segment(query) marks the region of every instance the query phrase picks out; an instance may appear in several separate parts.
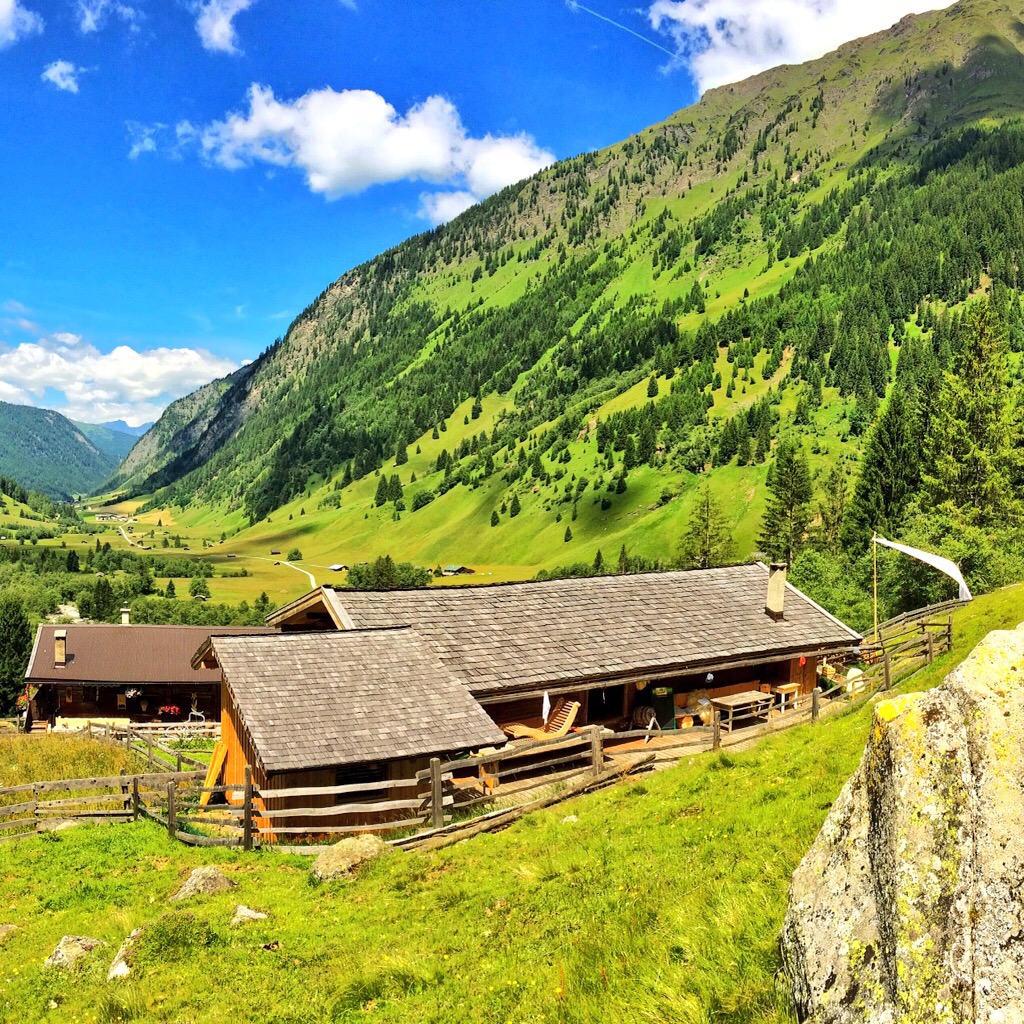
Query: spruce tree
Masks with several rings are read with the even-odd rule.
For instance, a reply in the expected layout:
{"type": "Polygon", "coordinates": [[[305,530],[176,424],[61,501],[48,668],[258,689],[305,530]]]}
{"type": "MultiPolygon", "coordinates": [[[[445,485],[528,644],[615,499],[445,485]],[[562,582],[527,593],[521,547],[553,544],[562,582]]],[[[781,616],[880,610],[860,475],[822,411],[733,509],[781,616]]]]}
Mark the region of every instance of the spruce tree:
{"type": "Polygon", "coordinates": [[[381,474],[378,483],[373,504],[378,507],[383,506],[389,499],[389,487],[387,478],[381,474]]]}
{"type": "Polygon", "coordinates": [[[821,522],[820,532],[821,548],[834,555],[840,552],[843,526],[847,495],[846,479],[842,467],[837,464],[830,471],[824,481],[823,494],[818,504],[819,517],[821,522]]]}
{"type": "Polygon", "coordinates": [[[520,502],[517,494],[514,494],[509,509],[509,515],[513,518],[519,515],[521,508],[520,502]]]}
{"type": "Polygon", "coordinates": [[[952,373],[946,373],[930,425],[923,470],[923,505],[926,509],[944,506],[956,512],[964,521],[980,526],[1001,524],[1020,515],[1021,442],[1022,438],[1020,407],[1010,380],[1007,332],[988,302],[973,306],[967,317],[961,345],[954,358],[952,373]]]}
{"type": "Polygon", "coordinates": [[[17,698],[24,690],[24,677],[32,647],[32,633],[28,619],[21,601],[14,597],[0,598],[0,713],[7,714],[14,711],[17,698]]]}
{"type": "Polygon", "coordinates": [[[571,529],[571,527],[567,526],[565,531],[564,538],[564,542],[569,543],[572,539],[573,535],[571,529]]]}
{"type": "Polygon", "coordinates": [[[764,516],[759,544],[763,553],[773,560],[781,560],[791,564],[804,543],[811,518],[812,483],[806,458],[799,443],[788,436],[779,442],[774,463],[769,470],[766,483],[770,492],[764,516]]]}
{"type": "Polygon", "coordinates": [[[173,579],[169,579],[164,593],[166,599],[176,599],[176,588],[173,579]]]}
{"type": "Polygon", "coordinates": [[[497,509],[491,512],[490,525],[493,527],[497,527],[500,523],[500,518],[497,509]]]}
{"type": "Polygon", "coordinates": [[[721,508],[712,496],[710,484],[705,483],[700,492],[680,543],[679,561],[683,567],[689,569],[699,568],[704,569],[725,564],[731,554],[732,542],[721,508]]]}

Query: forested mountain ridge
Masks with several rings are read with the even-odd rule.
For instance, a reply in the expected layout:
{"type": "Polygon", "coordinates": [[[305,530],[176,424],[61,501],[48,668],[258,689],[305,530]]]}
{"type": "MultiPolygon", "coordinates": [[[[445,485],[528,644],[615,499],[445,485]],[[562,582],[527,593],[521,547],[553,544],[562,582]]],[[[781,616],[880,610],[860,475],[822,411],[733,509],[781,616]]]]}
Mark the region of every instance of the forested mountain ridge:
{"type": "Polygon", "coordinates": [[[560,163],[348,273],[327,289],[251,367],[174,405],[134,451],[117,482],[140,495],[165,487],[155,501],[218,507],[229,521],[260,524],[311,499],[320,520],[361,551],[369,542],[418,545],[427,530],[426,558],[450,540],[530,565],[550,561],[553,536],[591,559],[596,542],[627,541],[659,557],[695,503],[695,477],[707,474],[735,531],[739,558],[749,554],[765,499],[766,472],[783,434],[799,437],[819,478],[838,465],[837,483],[852,487],[861,447],[891,389],[898,350],[942,373],[963,341],[963,305],[973,294],[990,296],[1016,350],[1024,343],[1018,276],[1024,242],[1020,197],[1024,131],[1010,120],[1024,113],[1023,5],[964,0],[944,11],[913,18],[806,65],[780,68],[707,94],[701,102],[617,146],[560,163]]]}
{"type": "Polygon", "coordinates": [[[93,431],[90,425],[77,425],[55,411],[0,402],[0,475],[16,480],[26,489],[39,491],[54,499],[69,500],[75,494],[90,493],[107,479],[120,460],[110,433],[103,428],[93,431]],[[102,434],[101,440],[86,435],[102,434]]]}

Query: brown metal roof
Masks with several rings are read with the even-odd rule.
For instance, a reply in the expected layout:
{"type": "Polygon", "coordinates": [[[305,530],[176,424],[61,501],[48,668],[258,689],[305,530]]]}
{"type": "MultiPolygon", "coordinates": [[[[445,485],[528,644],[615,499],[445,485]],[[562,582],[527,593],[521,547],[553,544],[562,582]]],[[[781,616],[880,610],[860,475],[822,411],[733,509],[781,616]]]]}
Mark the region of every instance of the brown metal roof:
{"type": "Polygon", "coordinates": [[[211,646],[240,716],[265,771],[288,771],[450,752],[505,742],[505,737],[457,678],[442,666],[432,648],[411,628],[385,630],[280,634],[273,636],[213,636],[211,646]]]}
{"type": "MultiPolygon", "coordinates": [[[[322,599],[337,628],[376,628],[410,624],[433,646],[442,663],[482,699],[522,690],[578,684],[619,677],[695,672],[726,664],[765,661],[856,646],[862,638],[790,585],[787,589],[784,620],[774,622],[765,612],[768,569],[756,563],[715,569],[544,581],[477,587],[432,587],[418,590],[374,592],[321,588],[322,599]]],[[[267,619],[275,625],[287,624],[291,608],[285,607],[267,619]]],[[[292,604],[296,610],[310,608],[310,595],[292,604]]]]}
{"type": "Polygon", "coordinates": [[[215,670],[192,670],[191,656],[211,634],[230,635],[277,634],[277,629],[262,627],[221,627],[203,626],[78,624],[61,626],[40,625],[25,681],[36,685],[50,682],[96,685],[151,684],[220,684],[220,673],[215,670]],[[68,661],[64,667],[56,666],[54,660],[54,633],[59,629],[66,631],[68,661]]]}

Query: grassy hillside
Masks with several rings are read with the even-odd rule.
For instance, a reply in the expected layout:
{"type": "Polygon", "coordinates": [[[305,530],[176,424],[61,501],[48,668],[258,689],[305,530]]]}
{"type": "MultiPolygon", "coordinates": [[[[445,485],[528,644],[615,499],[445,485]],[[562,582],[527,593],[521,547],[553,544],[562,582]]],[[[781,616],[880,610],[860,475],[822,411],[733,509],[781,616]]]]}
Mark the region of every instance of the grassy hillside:
{"type": "MultiPolygon", "coordinates": [[[[793,1021],[780,983],[776,939],[784,913],[789,877],[861,755],[870,720],[871,704],[844,715],[767,738],[750,752],[696,757],[664,772],[530,816],[503,833],[483,836],[436,854],[394,854],[349,883],[309,885],[306,859],[278,854],[194,849],[170,842],[163,831],[148,823],[103,828],[85,827],[0,847],[0,921],[19,925],[3,944],[8,970],[0,992],[0,1016],[12,1020],[172,1021],[182,1024],[213,1020],[286,1024],[375,1020],[393,1022],[450,1021],[591,1024],[608,1020],[780,1024],[793,1021]],[[214,862],[240,885],[229,893],[179,906],[166,902],[191,867],[214,862]],[[42,969],[41,963],[64,934],[91,935],[109,943],[101,955],[73,976],[42,969]],[[145,927],[134,979],[106,983],[106,969],[120,941],[133,927],[145,927]],[[270,914],[269,920],[234,930],[226,926],[238,902],[270,914]]],[[[1012,627],[1024,617],[1024,587],[987,595],[957,615],[955,650],[901,688],[934,686],[990,629],[1012,627]]]]}
{"type": "Polygon", "coordinates": [[[700,103],[607,150],[567,160],[346,274],[328,288],[253,365],[174,404],[135,449],[115,481],[120,493],[145,499],[154,516],[247,554],[298,545],[312,566],[368,558],[385,550],[429,564],[463,560],[497,573],[528,575],[538,567],[615,556],[622,543],[649,559],[670,559],[693,504],[697,478],[709,479],[734,533],[736,558],[754,550],[771,452],[783,432],[798,434],[820,480],[838,462],[852,482],[868,425],[883,407],[902,338],[921,339],[941,360],[949,319],[971,294],[994,293],[1015,326],[1015,345],[1024,344],[1017,278],[1019,226],[1004,214],[1019,183],[1019,126],[992,136],[959,134],[974,123],[988,130],[1024,113],[1019,4],[964,0],[950,9],[914,18],[804,66],[780,68],[707,94],[700,103]],[[394,502],[374,504],[380,474],[399,477],[405,512],[394,502]],[[725,441],[736,428],[751,434],[752,455],[746,459],[725,441]],[[437,499],[412,512],[416,493],[428,490],[437,499]]]}
{"type": "Polygon", "coordinates": [[[53,411],[0,402],[0,435],[5,440],[0,449],[0,475],[14,479],[27,489],[40,491],[54,498],[69,500],[74,494],[89,493],[106,481],[121,458],[110,451],[109,439],[91,439],[85,430],[53,411]]]}

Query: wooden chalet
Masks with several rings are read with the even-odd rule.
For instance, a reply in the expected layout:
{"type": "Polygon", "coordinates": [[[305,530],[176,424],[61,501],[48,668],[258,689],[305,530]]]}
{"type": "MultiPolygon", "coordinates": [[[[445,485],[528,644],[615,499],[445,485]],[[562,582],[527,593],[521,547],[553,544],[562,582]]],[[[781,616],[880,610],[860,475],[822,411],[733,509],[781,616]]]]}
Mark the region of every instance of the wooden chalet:
{"type": "MultiPolygon", "coordinates": [[[[282,810],[288,801],[266,796],[276,790],[342,786],[346,795],[305,795],[298,806],[324,809],[360,799],[359,786],[366,786],[365,799],[381,798],[381,783],[410,779],[435,756],[447,757],[466,750],[505,742],[504,735],[461,682],[442,663],[435,649],[410,627],[341,632],[247,636],[215,634],[196,652],[193,663],[200,673],[218,672],[221,680],[222,736],[226,749],[222,780],[226,786],[242,786],[246,765],[251,766],[260,811],[282,810]]],[[[284,829],[330,828],[331,815],[320,813],[314,818],[289,818],[284,829]]],[[[416,799],[416,784],[391,788],[389,800],[416,799]]]]}
{"type": "Polygon", "coordinates": [[[821,659],[858,646],[861,637],[785,581],[785,567],[756,563],[716,569],[369,593],[324,586],[275,611],[266,621],[285,632],[319,630],[339,631],[411,626],[433,650],[443,666],[463,684],[498,725],[539,718],[544,697],[581,702],[575,725],[600,724],[614,731],[631,727],[636,709],[653,707],[663,728],[673,728],[677,714],[700,699],[716,699],[756,691],[770,691],[782,697],[808,693],[815,687],[821,659]]]}
{"type": "MultiPolygon", "coordinates": [[[[195,672],[191,666],[192,656],[213,630],[210,626],[124,625],[89,624],[39,626],[25,679],[33,695],[28,708],[27,728],[63,725],[72,728],[88,719],[144,722],[197,720],[216,721],[220,719],[220,673],[215,671],[195,672]],[[160,708],[177,708],[176,713],[160,712],[160,708]]],[[[242,627],[218,631],[231,634],[278,633],[276,628],[242,627]]]]}

